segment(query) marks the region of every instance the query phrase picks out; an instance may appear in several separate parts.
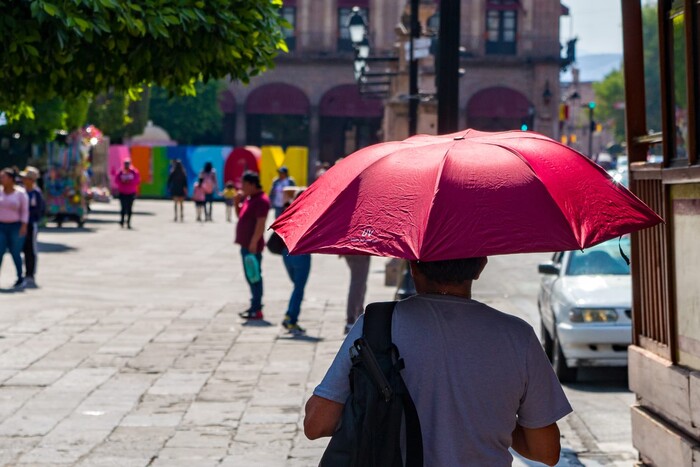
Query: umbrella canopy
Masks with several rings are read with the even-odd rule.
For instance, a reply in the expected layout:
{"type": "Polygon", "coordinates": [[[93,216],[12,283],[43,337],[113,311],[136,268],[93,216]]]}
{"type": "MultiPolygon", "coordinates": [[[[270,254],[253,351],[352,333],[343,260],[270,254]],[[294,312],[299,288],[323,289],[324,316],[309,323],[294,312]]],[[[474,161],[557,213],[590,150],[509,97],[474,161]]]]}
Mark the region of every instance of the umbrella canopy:
{"type": "Polygon", "coordinates": [[[283,239],[292,253],[365,254],[432,261],[503,254],[581,249],[618,236],[655,225],[663,220],[624,187],[614,182],[604,170],[583,155],[551,139],[536,133],[519,131],[490,133],[467,130],[458,133],[439,136],[418,135],[399,142],[383,143],[367,147],[342,160],[313,183],[271,226],[283,239]]]}

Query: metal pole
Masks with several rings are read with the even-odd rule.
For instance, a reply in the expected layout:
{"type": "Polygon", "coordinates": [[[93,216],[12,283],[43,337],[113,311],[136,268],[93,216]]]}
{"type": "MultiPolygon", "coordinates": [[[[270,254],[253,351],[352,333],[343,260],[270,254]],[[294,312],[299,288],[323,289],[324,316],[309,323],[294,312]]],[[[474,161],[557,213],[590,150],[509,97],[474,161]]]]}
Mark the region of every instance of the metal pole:
{"type": "Polygon", "coordinates": [[[419,0],[411,0],[410,11],[410,19],[411,27],[409,53],[409,113],[408,120],[409,125],[408,132],[410,137],[417,133],[418,105],[419,104],[418,89],[418,65],[414,55],[415,39],[420,37],[420,24],[418,14],[419,4],[419,0]]]}
{"type": "Polygon", "coordinates": [[[459,57],[461,5],[461,0],[440,0],[440,21],[438,43],[439,47],[438,56],[439,70],[437,83],[438,103],[438,134],[452,133],[459,131],[459,57]]]}
{"type": "Polygon", "coordinates": [[[589,103],[589,129],[588,152],[588,156],[590,159],[594,159],[593,154],[593,136],[595,128],[594,127],[594,109],[589,103]]]}

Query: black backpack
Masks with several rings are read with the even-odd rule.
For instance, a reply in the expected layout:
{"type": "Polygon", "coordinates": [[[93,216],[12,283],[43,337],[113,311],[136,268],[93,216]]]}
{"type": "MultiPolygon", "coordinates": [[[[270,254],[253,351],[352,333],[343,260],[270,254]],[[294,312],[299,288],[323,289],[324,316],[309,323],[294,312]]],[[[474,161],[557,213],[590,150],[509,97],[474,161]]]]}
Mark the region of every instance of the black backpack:
{"type": "Polygon", "coordinates": [[[351,394],[345,404],[340,425],[332,437],[318,467],[403,467],[401,444],[401,434],[402,420],[405,420],[406,436],[406,467],[423,467],[423,447],[419,421],[416,409],[400,373],[404,365],[397,348],[391,341],[391,319],[396,302],[370,303],[366,308],[364,318],[363,337],[356,340],[351,348],[352,366],[350,373],[351,394]]]}

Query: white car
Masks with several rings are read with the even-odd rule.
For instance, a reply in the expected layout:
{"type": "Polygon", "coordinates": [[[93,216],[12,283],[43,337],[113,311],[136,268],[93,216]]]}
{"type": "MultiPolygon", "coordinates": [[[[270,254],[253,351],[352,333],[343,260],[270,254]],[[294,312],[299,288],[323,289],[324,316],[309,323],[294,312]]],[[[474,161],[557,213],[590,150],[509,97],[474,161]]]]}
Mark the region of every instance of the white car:
{"type": "Polygon", "coordinates": [[[541,323],[541,341],[561,382],[575,382],[578,367],[589,366],[627,366],[627,348],[631,342],[631,280],[629,267],[620,253],[620,247],[629,258],[630,242],[629,236],[605,242],[582,251],[555,252],[551,262],[539,264],[539,272],[543,274],[538,299],[538,306],[541,323]]]}

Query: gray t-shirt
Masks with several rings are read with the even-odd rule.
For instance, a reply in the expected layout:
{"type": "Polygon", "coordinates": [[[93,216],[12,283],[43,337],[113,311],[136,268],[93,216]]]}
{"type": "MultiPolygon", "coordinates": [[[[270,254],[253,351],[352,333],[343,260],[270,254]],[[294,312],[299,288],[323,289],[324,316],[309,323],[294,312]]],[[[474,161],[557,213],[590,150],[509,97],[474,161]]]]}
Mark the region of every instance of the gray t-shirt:
{"type": "MultiPolygon", "coordinates": [[[[406,364],[403,377],[416,406],[420,421],[424,448],[424,464],[428,466],[511,466],[512,457],[508,450],[511,445],[511,435],[517,423],[526,428],[541,428],[549,425],[570,413],[572,409],[531,326],[521,319],[498,311],[474,300],[438,295],[418,295],[399,302],[395,308],[392,324],[392,338],[406,364]]],[[[348,334],[326,375],[314,392],[317,396],[344,404],[350,394],[349,373],[351,366],[349,348],[362,333],[363,315],[348,334]]]]}

